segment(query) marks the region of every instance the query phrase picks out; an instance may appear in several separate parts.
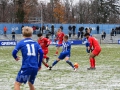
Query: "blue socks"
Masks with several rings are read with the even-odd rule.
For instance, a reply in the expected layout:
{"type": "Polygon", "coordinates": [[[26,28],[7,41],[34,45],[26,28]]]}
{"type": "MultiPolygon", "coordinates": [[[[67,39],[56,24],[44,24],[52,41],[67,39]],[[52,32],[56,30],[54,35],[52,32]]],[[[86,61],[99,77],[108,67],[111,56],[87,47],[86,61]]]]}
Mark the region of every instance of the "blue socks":
{"type": "Polygon", "coordinates": [[[68,63],[73,69],[74,67],[74,65],[68,60],[65,62],[68,63]]]}
{"type": "Polygon", "coordinates": [[[52,65],[52,67],[58,63],[58,62],[59,61],[55,60],[52,65]]]}

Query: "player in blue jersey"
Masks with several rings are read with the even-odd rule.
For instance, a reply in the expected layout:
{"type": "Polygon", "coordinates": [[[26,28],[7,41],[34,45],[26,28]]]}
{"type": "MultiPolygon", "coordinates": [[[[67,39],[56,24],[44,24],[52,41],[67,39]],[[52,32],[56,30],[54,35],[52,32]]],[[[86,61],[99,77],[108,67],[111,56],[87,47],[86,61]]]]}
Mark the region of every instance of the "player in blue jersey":
{"type": "Polygon", "coordinates": [[[59,56],[58,59],[53,62],[52,66],[49,67],[49,70],[51,70],[54,65],[55,65],[61,60],[65,59],[66,60],[66,64],[67,62],[76,72],[76,69],[73,64],[72,64],[70,60],[71,48],[71,44],[68,40],[68,36],[66,34],[63,38],[62,49],[62,51],[59,56]]]}
{"type": "MultiPolygon", "coordinates": [[[[89,40],[88,42],[87,38],[84,38],[83,42],[85,42],[86,50],[87,53],[90,53],[91,51],[92,50],[88,50],[88,48],[90,45],[89,40]]],[[[93,36],[89,33],[91,33],[91,30],[88,28],[86,28],[86,32],[90,34],[91,37],[93,36]]]]}
{"type": "Polygon", "coordinates": [[[30,89],[31,90],[35,90],[34,85],[33,86],[37,73],[41,67],[41,63],[43,58],[43,52],[39,44],[31,39],[32,33],[33,33],[33,29],[30,27],[23,27],[22,32],[24,39],[19,42],[16,46],[12,53],[13,56],[16,61],[20,60],[19,56],[17,56],[18,51],[21,50],[22,58],[22,65],[20,71],[19,70],[18,74],[16,78],[16,81],[14,85],[14,90],[20,90],[20,87],[22,83],[26,83],[28,80],[28,82],[30,89]],[[38,56],[39,54],[39,58],[38,56]]]}

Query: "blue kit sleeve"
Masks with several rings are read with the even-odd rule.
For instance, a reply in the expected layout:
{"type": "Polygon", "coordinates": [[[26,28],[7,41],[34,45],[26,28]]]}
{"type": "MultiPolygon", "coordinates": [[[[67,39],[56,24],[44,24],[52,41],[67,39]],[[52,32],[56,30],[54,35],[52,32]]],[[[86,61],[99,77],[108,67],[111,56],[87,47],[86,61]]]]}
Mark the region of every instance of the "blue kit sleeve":
{"type": "Polygon", "coordinates": [[[42,49],[39,49],[39,53],[40,55],[39,60],[38,67],[41,67],[41,65],[43,57],[43,53],[42,49]]]}

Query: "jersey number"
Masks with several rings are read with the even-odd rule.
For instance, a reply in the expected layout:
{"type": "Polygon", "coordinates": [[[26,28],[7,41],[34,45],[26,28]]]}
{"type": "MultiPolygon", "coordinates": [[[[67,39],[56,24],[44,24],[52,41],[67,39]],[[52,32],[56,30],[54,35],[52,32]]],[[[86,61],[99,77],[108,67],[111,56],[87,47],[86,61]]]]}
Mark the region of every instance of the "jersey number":
{"type": "Polygon", "coordinates": [[[27,47],[28,52],[27,55],[30,56],[35,56],[36,55],[35,50],[34,44],[30,44],[32,45],[28,44],[26,45],[27,47]]]}

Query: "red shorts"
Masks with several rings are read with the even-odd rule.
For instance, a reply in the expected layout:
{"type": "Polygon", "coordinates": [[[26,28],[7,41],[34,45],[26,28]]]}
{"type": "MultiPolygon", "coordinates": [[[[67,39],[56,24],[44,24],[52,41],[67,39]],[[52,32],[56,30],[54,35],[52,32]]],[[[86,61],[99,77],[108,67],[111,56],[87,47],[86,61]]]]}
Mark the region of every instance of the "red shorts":
{"type": "Polygon", "coordinates": [[[44,55],[48,54],[48,49],[43,49],[43,53],[44,55]]]}
{"type": "Polygon", "coordinates": [[[98,56],[101,51],[101,48],[99,47],[95,47],[93,51],[92,52],[93,54],[97,56],[97,54],[98,56]]]}

